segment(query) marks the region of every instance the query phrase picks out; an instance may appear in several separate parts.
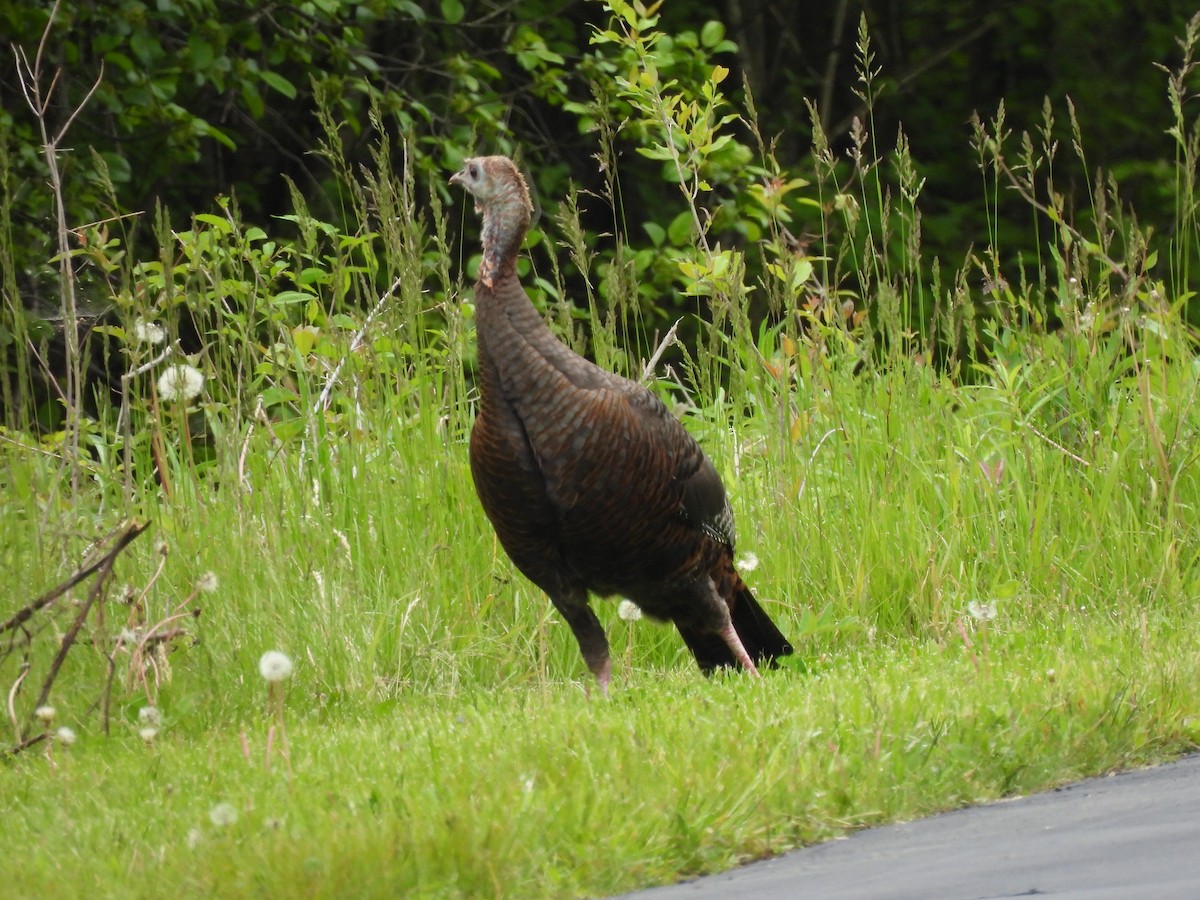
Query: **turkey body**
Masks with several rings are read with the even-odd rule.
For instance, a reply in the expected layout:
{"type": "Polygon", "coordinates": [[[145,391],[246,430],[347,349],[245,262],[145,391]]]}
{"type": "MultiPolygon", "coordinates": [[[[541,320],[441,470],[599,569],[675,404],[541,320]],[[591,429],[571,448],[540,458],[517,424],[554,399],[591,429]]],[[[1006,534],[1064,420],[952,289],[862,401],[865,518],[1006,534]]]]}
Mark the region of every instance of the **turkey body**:
{"type": "Polygon", "coordinates": [[[481,402],[470,440],[470,467],[478,496],[503,548],[520,571],[546,593],[573,630],[589,668],[606,691],[610,670],[607,639],[589,604],[588,593],[626,596],[652,618],[674,622],[703,671],[727,664],[756,671],[754,663],[770,663],[793,650],[733,568],[734,523],[721,479],[697,443],[649,389],[597,367],[558,341],[531,304],[515,272],[516,254],[528,222],[527,195],[515,165],[501,156],[468,161],[453,180],[471,190],[470,165],[480,174],[475,180],[515,180],[511,194],[486,185],[473,192],[484,218],[484,257],[475,296],[481,402]],[[503,200],[493,200],[494,194],[526,209],[508,221],[503,200]]]}

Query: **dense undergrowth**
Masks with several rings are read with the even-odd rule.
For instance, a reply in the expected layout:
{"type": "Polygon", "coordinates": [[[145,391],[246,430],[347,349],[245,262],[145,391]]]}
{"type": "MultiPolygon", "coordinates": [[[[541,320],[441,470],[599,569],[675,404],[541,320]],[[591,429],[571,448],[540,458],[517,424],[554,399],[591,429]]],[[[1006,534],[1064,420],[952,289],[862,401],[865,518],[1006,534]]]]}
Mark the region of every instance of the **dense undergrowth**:
{"type": "MultiPolygon", "coordinates": [[[[760,683],[738,676],[702,679],[674,633],[599,605],[617,660],[611,703],[585,700],[582,663],[568,629],[502,555],[473,496],[464,443],[472,416],[470,247],[451,243],[438,186],[421,184],[382,138],[373,172],[343,172],[346,201],[363,228],[351,236],[310,217],[299,197],[275,236],[242,224],[232,202],[179,231],[160,221],[161,258],[130,261],[115,242],[88,251],[110,280],[120,321],[100,334],[127,390],[89,415],[65,391],[63,428],[37,435],[38,409],[24,408],[0,435],[0,569],[12,574],[0,608],[0,671],[12,754],[0,764],[0,875],[15,893],[218,896],[301,893],[315,896],[596,895],[729,865],[856,827],[1021,792],[1186,751],[1200,738],[1197,428],[1195,337],[1185,323],[1188,253],[1155,255],[1109,183],[1097,185],[1094,235],[1078,231],[1047,178],[1052,149],[1022,142],[1022,163],[1006,161],[1002,116],[976,133],[992,189],[1026,191],[1048,235],[1046,258],[1019,281],[1003,279],[994,246],[941,285],[920,258],[919,180],[900,146],[894,195],[863,141],[854,194],[835,184],[790,185],[762,148],[762,240],[740,250],[708,240],[704,153],[728,125],[717,72],[697,98],[654,78],[646,55],[637,76],[615,84],[644,118],[647,149],[675,169],[694,232],[690,251],[670,259],[704,312],[692,341],[655,366],[656,384],[718,463],[736,507],[742,571],[798,651],[760,683]],[[771,187],[806,191],[827,215],[860,215],[818,251],[790,243],[784,206],[770,204],[771,187]],[[130,518],[150,524],[102,573],[36,607],[30,602],[107,547],[100,538],[130,518]],[[264,683],[258,660],[275,648],[295,662],[290,680],[264,683]],[[768,318],[750,318],[750,294],[767,297],[768,318]],[[748,254],[763,276],[746,280],[748,254]]],[[[635,378],[662,336],[640,333],[636,250],[594,273],[573,195],[532,234],[523,279],[566,340],[635,378]],[[567,300],[569,264],[610,289],[567,300]]],[[[1179,107],[1181,240],[1191,240],[1196,143],[1179,107]]],[[[618,4],[612,39],[636,56],[653,48],[637,15],[618,4]]],[[[865,94],[870,94],[870,45],[861,37],[865,94]]]]}

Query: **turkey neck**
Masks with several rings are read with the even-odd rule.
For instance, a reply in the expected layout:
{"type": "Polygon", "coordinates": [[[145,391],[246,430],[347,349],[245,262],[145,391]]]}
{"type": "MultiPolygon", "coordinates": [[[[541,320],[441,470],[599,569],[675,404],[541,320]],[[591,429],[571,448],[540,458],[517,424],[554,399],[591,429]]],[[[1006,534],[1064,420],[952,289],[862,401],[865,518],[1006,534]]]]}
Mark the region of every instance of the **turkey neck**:
{"type": "Polygon", "coordinates": [[[482,234],[483,256],[479,276],[482,281],[490,275],[493,285],[502,277],[510,273],[515,280],[515,266],[519,249],[530,223],[530,213],[529,202],[519,183],[509,181],[501,186],[482,208],[482,234]]]}
{"type": "Polygon", "coordinates": [[[517,276],[516,265],[519,249],[529,223],[528,208],[516,191],[483,208],[483,259],[480,278],[475,287],[476,331],[484,411],[491,404],[511,406],[518,415],[530,407],[556,407],[564,401],[563,390],[595,380],[590,365],[567,349],[552,333],[530,301],[517,276]],[[491,282],[490,286],[484,279],[485,272],[491,282]]]}

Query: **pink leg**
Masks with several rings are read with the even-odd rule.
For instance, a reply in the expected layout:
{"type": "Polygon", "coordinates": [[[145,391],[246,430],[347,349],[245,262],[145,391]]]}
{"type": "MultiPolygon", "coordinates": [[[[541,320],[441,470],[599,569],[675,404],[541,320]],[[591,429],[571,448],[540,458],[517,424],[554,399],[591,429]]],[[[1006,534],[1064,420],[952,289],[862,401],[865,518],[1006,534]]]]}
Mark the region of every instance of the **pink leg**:
{"type": "MultiPolygon", "coordinates": [[[[609,697],[609,686],[611,678],[611,662],[607,655],[599,666],[592,670],[596,680],[601,696],[606,699],[609,697]]],[[[590,683],[587,687],[587,692],[590,699],[590,683]]]]}
{"type": "Polygon", "coordinates": [[[720,636],[731,650],[735,658],[739,661],[743,668],[757,678],[761,677],[754,663],[745,649],[732,624],[728,623],[719,633],[720,636]]]}

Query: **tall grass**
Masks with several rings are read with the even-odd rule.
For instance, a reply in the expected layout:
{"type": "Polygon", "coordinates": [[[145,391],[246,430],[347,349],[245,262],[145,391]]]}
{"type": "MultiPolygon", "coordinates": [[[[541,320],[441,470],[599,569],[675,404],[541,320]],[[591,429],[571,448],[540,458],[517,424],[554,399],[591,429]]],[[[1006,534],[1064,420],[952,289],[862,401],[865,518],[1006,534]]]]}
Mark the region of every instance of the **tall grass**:
{"type": "MultiPolygon", "coordinates": [[[[106,269],[119,319],[106,333],[133,376],[125,404],[84,427],[83,487],[64,492],[60,445],[12,428],[0,434],[0,568],[16,575],[0,607],[1,622],[74,569],[97,537],[128,516],[150,519],[153,530],[122,553],[105,598],[53,683],[54,724],[74,728],[78,741],[45,740],[0,763],[0,877],[12,892],[105,895],[592,896],[726,866],[861,826],[1043,787],[1086,774],[1157,760],[1195,746],[1200,657],[1197,651],[1197,370],[1181,285],[1160,282],[1113,186],[1091,209],[1097,235],[1124,229],[1108,244],[1065,223],[1035,165],[1011,167],[999,118],[975,134],[994,191],[1015,187],[1054,236],[1036,272],[1012,274],[997,253],[966,261],[948,282],[920,256],[920,178],[903,142],[886,161],[865,130],[847,168],[817,131],[814,153],[825,243],[808,258],[789,252],[782,218],[745,251],[700,241],[678,264],[711,314],[679,364],[657,382],[719,466],[736,507],[742,572],[798,651],[760,683],[735,675],[703,680],[672,630],[618,619],[613,604],[596,603],[616,659],[613,702],[586,702],[583,666],[568,628],[504,557],[476,503],[465,456],[472,411],[472,313],[462,273],[475,265],[472,243],[454,244],[438,186],[418,183],[405,149],[381,140],[370,172],[345,164],[331,119],[327,146],[354,234],[317,219],[297,194],[277,236],[243,222],[233,202],[179,230],[160,220],[159,259],[106,269]],[[206,374],[205,392],[188,403],[161,396],[162,347],[206,374]],[[257,662],[271,648],[295,660],[282,721],[272,711],[257,662]],[[181,344],[139,345],[137,320],[161,322],[181,344]],[[754,288],[779,312],[759,327],[747,313],[754,288]],[[152,703],[165,718],[157,734],[139,736],[139,709],[152,703]],[[173,639],[133,650],[165,620],[181,623],[173,639]]],[[[532,241],[525,282],[565,338],[635,378],[655,340],[639,329],[635,250],[596,273],[572,194],[532,241]],[[612,288],[568,301],[559,243],[571,265],[612,288]]],[[[0,637],[0,676],[13,732],[36,732],[32,700],[78,607],[76,591],[0,637]]],[[[661,122],[666,95],[642,95],[647,120],[661,122]]],[[[707,222],[685,166],[680,198],[707,222]]],[[[760,140],[762,171],[786,176],[760,140]]],[[[865,97],[870,97],[870,51],[861,34],[865,97]]]]}

